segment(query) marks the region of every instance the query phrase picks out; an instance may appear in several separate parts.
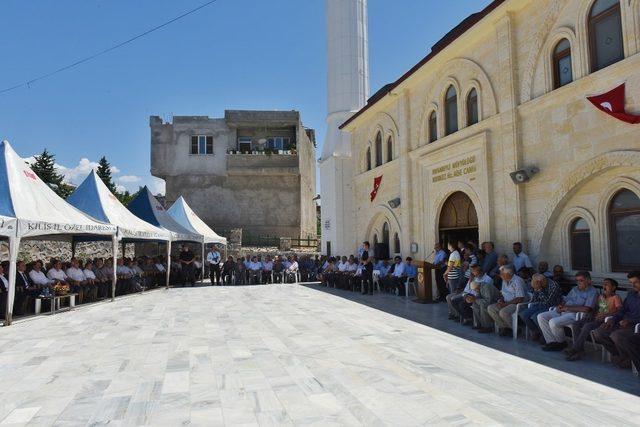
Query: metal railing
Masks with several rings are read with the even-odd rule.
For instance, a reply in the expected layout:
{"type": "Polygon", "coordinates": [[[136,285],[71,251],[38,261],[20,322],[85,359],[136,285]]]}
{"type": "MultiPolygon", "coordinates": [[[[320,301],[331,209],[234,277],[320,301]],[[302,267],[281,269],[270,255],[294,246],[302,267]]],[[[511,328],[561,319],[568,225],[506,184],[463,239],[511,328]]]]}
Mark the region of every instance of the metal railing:
{"type": "Polygon", "coordinates": [[[292,247],[301,248],[316,248],[318,245],[318,239],[316,238],[292,238],[291,241],[291,245],[292,247]]]}

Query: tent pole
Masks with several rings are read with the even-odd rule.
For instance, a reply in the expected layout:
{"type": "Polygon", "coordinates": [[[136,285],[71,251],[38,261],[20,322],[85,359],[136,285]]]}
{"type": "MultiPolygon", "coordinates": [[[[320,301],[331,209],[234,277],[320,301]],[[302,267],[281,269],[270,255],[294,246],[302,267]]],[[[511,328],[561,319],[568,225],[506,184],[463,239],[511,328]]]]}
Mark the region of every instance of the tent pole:
{"type": "Polygon", "coordinates": [[[201,281],[202,285],[204,283],[205,263],[205,244],[203,240],[202,247],[201,267],[201,281]]]}
{"type": "Polygon", "coordinates": [[[171,263],[171,240],[167,241],[167,259],[166,280],[166,289],[168,289],[169,288],[171,263]]]}
{"type": "Polygon", "coordinates": [[[113,258],[112,265],[113,273],[112,278],[111,295],[111,299],[112,303],[115,300],[115,296],[117,279],[117,254],[118,244],[117,237],[115,234],[112,238],[112,244],[113,258]]]}
{"type": "Polygon", "coordinates": [[[9,286],[7,300],[6,302],[4,326],[9,326],[12,322],[13,304],[14,306],[15,295],[16,267],[18,251],[19,251],[20,238],[16,237],[10,237],[9,242],[9,250],[10,262],[9,271],[4,273],[10,275],[8,276],[9,286]]]}

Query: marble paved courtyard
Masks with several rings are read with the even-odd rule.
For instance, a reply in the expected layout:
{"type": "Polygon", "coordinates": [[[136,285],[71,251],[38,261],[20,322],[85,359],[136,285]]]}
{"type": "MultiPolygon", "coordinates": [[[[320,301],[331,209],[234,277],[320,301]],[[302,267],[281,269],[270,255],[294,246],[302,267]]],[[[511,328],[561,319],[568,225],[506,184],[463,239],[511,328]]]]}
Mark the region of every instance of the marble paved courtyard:
{"type": "MultiPolygon", "coordinates": [[[[384,294],[366,298],[321,290],[317,286],[273,285],[269,286],[160,290],[86,307],[67,313],[24,320],[0,331],[0,425],[229,425],[390,425],[401,426],[426,425],[640,425],[640,398],[632,392],[639,378],[599,363],[595,369],[607,369],[596,377],[568,374],[516,353],[542,352],[530,345],[487,336],[488,345],[446,331],[446,326],[468,330],[445,320],[437,327],[444,306],[423,306],[384,294]],[[622,389],[606,382],[624,381],[622,389]],[[420,321],[411,320],[411,313],[425,317],[420,321]]],[[[596,362],[583,362],[577,369],[589,370],[596,362]]]]}

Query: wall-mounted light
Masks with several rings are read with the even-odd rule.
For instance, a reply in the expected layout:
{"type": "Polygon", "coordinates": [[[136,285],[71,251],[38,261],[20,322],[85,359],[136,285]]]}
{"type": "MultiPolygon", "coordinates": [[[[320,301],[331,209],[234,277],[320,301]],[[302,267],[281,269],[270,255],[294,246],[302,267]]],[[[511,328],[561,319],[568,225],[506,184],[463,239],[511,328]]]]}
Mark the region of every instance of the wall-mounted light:
{"type": "Polygon", "coordinates": [[[398,197],[388,201],[389,206],[393,209],[397,208],[401,203],[401,199],[398,197]]]}

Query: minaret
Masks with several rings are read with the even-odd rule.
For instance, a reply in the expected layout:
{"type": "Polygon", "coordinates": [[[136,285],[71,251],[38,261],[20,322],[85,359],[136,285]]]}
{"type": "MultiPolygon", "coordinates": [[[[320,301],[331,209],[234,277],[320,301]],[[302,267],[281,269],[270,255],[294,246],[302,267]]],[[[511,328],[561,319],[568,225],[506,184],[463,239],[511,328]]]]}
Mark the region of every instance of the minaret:
{"type": "Polygon", "coordinates": [[[367,11],[367,0],[326,0],[328,51],[328,100],[327,131],[320,160],[322,229],[322,252],[326,253],[329,242],[332,254],[350,254],[355,252],[357,243],[354,231],[352,147],[349,134],[342,132],[339,128],[353,113],[364,107],[369,94],[367,11]]]}

